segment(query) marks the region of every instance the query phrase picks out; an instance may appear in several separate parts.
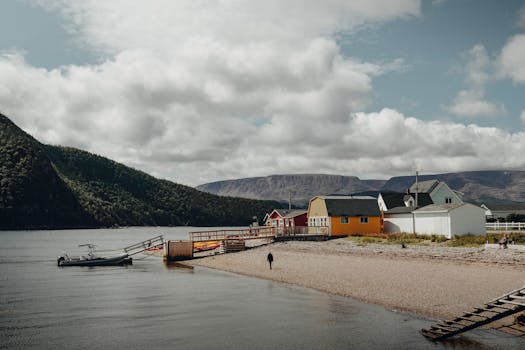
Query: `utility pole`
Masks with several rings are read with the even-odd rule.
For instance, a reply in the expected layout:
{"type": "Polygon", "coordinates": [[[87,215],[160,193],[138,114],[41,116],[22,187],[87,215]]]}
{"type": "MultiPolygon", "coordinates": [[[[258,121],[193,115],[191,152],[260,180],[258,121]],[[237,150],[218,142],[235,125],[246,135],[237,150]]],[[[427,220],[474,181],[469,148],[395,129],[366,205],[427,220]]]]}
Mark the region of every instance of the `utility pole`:
{"type": "Polygon", "coordinates": [[[291,210],[292,204],[291,205],[292,201],[292,191],[289,191],[289,202],[288,200],[289,204],[289,208],[287,209],[291,210]]]}
{"type": "Polygon", "coordinates": [[[418,171],[416,170],[415,184],[416,184],[415,201],[415,206],[417,210],[418,207],[418,194],[419,190],[418,183],[418,171]]]}

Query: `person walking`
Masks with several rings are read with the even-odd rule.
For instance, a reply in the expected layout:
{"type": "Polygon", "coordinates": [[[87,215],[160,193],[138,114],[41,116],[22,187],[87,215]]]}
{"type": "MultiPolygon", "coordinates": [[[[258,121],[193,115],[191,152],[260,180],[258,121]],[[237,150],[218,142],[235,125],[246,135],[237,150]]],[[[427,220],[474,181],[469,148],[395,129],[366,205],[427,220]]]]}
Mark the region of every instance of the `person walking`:
{"type": "Polygon", "coordinates": [[[267,256],[267,260],[269,263],[270,269],[272,269],[272,263],[274,259],[272,254],[270,251],[267,256]]]}

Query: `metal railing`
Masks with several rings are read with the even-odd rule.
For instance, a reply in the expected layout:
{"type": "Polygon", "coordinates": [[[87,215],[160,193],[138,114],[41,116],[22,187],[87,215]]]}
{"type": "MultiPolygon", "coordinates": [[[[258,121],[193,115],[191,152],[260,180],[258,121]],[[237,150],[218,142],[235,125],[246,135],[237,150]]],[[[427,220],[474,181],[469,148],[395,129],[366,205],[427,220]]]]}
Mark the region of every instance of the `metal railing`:
{"type": "Polygon", "coordinates": [[[275,228],[262,226],[260,227],[256,227],[244,229],[219,230],[207,231],[198,231],[189,233],[189,239],[194,242],[203,241],[228,240],[226,239],[254,239],[274,237],[275,235],[275,228]]]}

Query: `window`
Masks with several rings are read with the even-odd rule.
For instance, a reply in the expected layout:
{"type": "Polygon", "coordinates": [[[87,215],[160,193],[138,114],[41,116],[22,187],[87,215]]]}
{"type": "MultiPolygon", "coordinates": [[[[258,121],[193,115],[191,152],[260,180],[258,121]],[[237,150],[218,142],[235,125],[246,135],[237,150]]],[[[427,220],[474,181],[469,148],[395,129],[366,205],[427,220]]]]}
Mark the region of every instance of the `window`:
{"type": "Polygon", "coordinates": [[[452,198],[450,197],[445,197],[445,203],[449,204],[452,203],[452,198]]]}
{"type": "Polygon", "coordinates": [[[340,221],[341,224],[347,224],[349,223],[349,219],[348,216],[341,216],[340,221]]]}
{"type": "Polygon", "coordinates": [[[368,217],[360,217],[360,223],[363,224],[368,224],[368,217]]]}

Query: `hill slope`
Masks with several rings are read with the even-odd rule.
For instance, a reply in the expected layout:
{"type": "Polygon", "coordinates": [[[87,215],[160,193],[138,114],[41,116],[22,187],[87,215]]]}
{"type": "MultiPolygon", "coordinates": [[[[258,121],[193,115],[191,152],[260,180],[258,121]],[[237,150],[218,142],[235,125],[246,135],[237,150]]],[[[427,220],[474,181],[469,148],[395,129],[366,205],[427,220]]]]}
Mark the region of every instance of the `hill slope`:
{"type": "Polygon", "coordinates": [[[297,205],[305,205],[314,195],[331,194],[347,194],[355,192],[372,191],[379,189],[386,181],[380,180],[361,180],[357,177],[349,176],[314,174],[301,174],[297,175],[273,175],[265,177],[259,177],[222,181],[205,184],[196,187],[197,189],[215,194],[257,199],[270,199],[282,201],[288,201],[289,193],[291,190],[293,203],[297,205]]]}
{"type": "Polygon", "coordinates": [[[21,130],[7,118],[0,114],[0,229],[33,228],[87,227],[94,226],[94,220],[82,207],[74,194],[57,174],[40,143],[21,130]]]}
{"type": "Polygon", "coordinates": [[[261,219],[265,213],[278,206],[277,202],[217,196],[199,191],[193,188],[158,179],[103,157],[73,148],[43,145],[20,129],[4,116],[0,115],[0,195],[0,229],[48,228],[159,225],[232,226],[249,224],[254,215],[261,219]]]}

